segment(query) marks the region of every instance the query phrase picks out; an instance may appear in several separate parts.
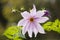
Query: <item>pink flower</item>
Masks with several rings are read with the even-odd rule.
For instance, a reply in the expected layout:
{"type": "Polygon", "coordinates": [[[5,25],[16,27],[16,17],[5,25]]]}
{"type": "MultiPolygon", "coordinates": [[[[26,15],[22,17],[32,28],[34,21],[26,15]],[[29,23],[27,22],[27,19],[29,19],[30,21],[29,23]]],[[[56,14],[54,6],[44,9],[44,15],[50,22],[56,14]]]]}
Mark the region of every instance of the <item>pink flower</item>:
{"type": "Polygon", "coordinates": [[[35,35],[35,38],[38,32],[44,34],[45,34],[45,32],[41,25],[38,23],[43,23],[47,21],[48,20],[50,19],[47,17],[42,16],[45,14],[44,12],[40,10],[38,11],[36,11],[36,9],[35,5],[33,5],[33,9],[31,10],[30,11],[30,12],[25,11],[21,13],[21,14],[23,18],[23,19],[18,22],[18,26],[23,26],[22,30],[23,36],[27,31],[29,35],[29,37],[32,37],[32,33],[36,34],[35,35]]]}

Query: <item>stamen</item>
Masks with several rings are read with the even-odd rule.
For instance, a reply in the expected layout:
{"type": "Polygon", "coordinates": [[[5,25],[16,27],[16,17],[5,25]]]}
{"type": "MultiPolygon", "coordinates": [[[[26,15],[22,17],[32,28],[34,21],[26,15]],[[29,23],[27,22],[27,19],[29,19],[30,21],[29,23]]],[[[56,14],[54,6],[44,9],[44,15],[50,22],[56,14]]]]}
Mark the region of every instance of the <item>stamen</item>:
{"type": "Polygon", "coordinates": [[[34,18],[30,18],[30,21],[33,22],[34,20],[34,18]]]}

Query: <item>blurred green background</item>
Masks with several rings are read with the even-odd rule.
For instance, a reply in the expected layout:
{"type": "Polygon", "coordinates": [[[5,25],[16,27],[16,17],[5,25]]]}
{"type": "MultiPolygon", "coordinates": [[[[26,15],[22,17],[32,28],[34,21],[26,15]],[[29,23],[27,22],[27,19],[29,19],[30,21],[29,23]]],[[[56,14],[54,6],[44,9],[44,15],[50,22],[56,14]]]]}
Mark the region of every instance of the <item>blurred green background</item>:
{"type": "MultiPolygon", "coordinates": [[[[0,40],[10,40],[8,38],[3,35],[4,31],[10,26],[14,25],[18,25],[17,24],[20,19],[22,19],[20,12],[22,12],[26,10],[29,11],[31,8],[32,10],[32,5],[35,4],[38,11],[39,10],[42,8],[46,8],[44,9],[49,10],[51,18],[50,17],[50,21],[54,21],[56,19],[60,19],[60,0],[0,0],[0,40]],[[16,9],[15,10],[15,11],[12,10],[16,9]]],[[[60,34],[56,32],[52,31],[51,32],[47,32],[47,34],[45,35],[38,34],[36,38],[32,38],[26,37],[28,38],[24,40],[60,40],[60,34]]]]}

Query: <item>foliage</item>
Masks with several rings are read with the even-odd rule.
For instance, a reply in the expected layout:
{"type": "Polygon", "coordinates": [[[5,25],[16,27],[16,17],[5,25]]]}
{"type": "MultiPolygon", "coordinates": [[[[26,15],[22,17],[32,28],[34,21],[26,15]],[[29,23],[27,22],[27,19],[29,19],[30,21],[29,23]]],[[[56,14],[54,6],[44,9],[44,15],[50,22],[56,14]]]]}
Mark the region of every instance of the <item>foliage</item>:
{"type": "Polygon", "coordinates": [[[21,30],[22,27],[12,26],[8,28],[7,29],[4,33],[4,35],[10,39],[15,40],[24,40],[21,38],[25,38],[26,37],[22,35],[21,30]]]}
{"type": "Polygon", "coordinates": [[[59,19],[56,19],[55,22],[48,22],[43,25],[43,28],[47,31],[55,31],[59,33],[60,33],[60,23],[59,19]]]}

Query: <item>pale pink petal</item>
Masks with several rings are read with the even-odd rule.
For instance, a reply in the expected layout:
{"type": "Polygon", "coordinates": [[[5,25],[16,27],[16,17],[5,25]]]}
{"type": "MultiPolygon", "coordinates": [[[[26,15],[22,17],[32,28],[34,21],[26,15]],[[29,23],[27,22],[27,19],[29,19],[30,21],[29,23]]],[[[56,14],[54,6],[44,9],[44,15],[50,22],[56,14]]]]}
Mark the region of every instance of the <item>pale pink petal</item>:
{"type": "Polygon", "coordinates": [[[37,36],[38,31],[34,23],[35,22],[31,23],[31,27],[33,32],[34,32],[36,38],[36,34],[37,36]]]}
{"type": "Polygon", "coordinates": [[[35,28],[34,26],[33,31],[35,35],[36,38],[38,31],[36,27],[35,28]]]}
{"type": "Polygon", "coordinates": [[[24,36],[27,31],[25,29],[28,27],[23,27],[22,29],[22,33],[24,36]]]}
{"type": "Polygon", "coordinates": [[[39,12],[38,10],[36,16],[41,17],[45,14],[41,9],[39,12]]]}
{"type": "Polygon", "coordinates": [[[22,34],[24,35],[28,30],[30,23],[28,21],[26,24],[22,29],[22,34]]]}
{"type": "Polygon", "coordinates": [[[32,37],[33,27],[31,23],[28,29],[29,38],[30,37],[32,37]]]}
{"type": "Polygon", "coordinates": [[[30,37],[32,37],[32,32],[31,27],[28,31],[29,38],[30,37]]]}
{"type": "Polygon", "coordinates": [[[37,23],[35,23],[36,27],[39,32],[40,33],[45,34],[45,32],[41,25],[37,23]]]}
{"type": "Polygon", "coordinates": [[[34,4],[33,3],[33,8],[34,9],[30,10],[30,14],[34,16],[35,14],[36,16],[36,8],[34,4]]]}
{"type": "Polygon", "coordinates": [[[29,12],[25,11],[21,13],[22,17],[24,18],[28,18],[29,16],[29,12]]]}
{"type": "Polygon", "coordinates": [[[28,31],[29,37],[32,37],[32,31],[31,26],[28,31]]]}
{"type": "Polygon", "coordinates": [[[47,21],[48,20],[50,19],[47,17],[41,17],[39,18],[35,18],[35,21],[39,23],[43,23],[47,21]]]}
{"type": "Polygon", "coordinates": [[[27,22],[27,20],[23,19],[19,21],[17,25],[18,26],[25,26],[27,22]]]}
{"type": "Polygon", "coordinates": [[[41,11],[46,12],[48,10],[43,10],[41,11]]]}

